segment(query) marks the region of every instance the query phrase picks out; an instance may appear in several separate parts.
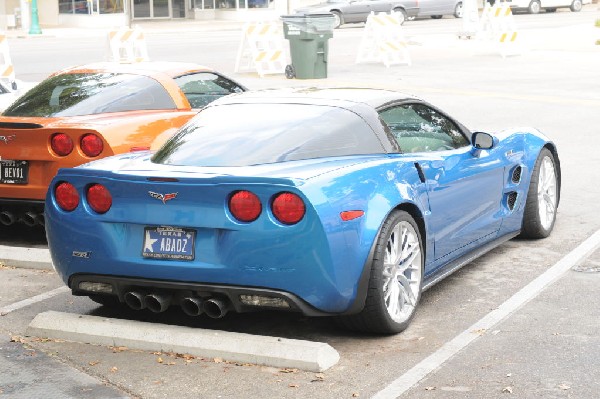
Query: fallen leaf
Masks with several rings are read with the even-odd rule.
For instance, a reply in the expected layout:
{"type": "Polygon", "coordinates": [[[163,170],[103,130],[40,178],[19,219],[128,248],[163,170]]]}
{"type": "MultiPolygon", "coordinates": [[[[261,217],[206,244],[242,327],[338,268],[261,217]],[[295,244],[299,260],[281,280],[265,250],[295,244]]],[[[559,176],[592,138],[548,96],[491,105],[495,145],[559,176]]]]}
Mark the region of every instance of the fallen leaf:
{"type": "Polygon", "coordinates": [[[157,360],[158,363],[163,363],[163,359],[160,357],[158,357],[157,360]]]}
{"type": "Polygon", "coordinates": [[[122,352],[128,350],[128,348],[124,346],[119,346],[117,347],[108,347],[115,353],[122,352]]]}
{"type": "Polygon", "coordinates": [[[294,373],[298,372],[298,369],[292,368],[287,368],[279,370],[279,372],[284,373],[294,373]]]}
{"type": "Polygon", "coordinates": [[[359,397],[359,393],[354,393],[353,392],[352,397],[359,397]]]}
{"type": "Polygon", "coordinates": [[[436,387],[430,386],[428,387],[426,387],[425,390],[428,391],[432,391],[436,389],[436,387]]]}
{"type": "Polygon", "coordinates": [[[216,363],[223,363],[223,359],[221,358],[220,358],[216,357],[218,358],[213,358],[213,362],[216,363]]]}
{"type": "Polygon", "coordinates": [[[323,382],[325,378],[325,375],[321,373],[317,373],[319,374],[315,374],[315,378],[310,381],[311,382],[323,382]]]}
{"type": "Polygon", "coordinates": [[[162,352],[152,352],[153,355],[162,355],[162,352]]]}
{"type": "Polygon", "coordinates": [[[17,336],[11,336],[10,342],[26,343],[25,339],[23,337],[17,336]]]}
{"type": "Polygon", "coordinates": [[[289,387],[292,388],[299,388],[299,385],[297,384],[289,384],[289,387]]]}
{"type": "Polygon", "coordinates": [[[563,390],[567,390],[571,388],[570,386],[569,386],[564,383],[561,384],[557,387],[563,390]]]}
{"type": "Polygon", "coordinates": [[[169,362],[167,363],[166,364],[166,365],[171,366],[176,365],[176,363],[174,362],[169,362]]]}
{"type": "Polygon", "coordinates": [[[502,393],[507,393],[512,394],[513,392],[513,388],[509,386],[506,387],[502,389],[502,393]]]}
{"type": "Polygon", "coordinates": [[[118,371],[118,368],[116,367],[112,367],[110,370],[110,372],[114,373],[118,371]]]}
{"type": "Polygon", "coordinates": [[[99,361],[91,361],[88,363],[90,366],[94,366],[100,363],[99,361]]]}
{"type": "Polygon", "coordinates": [[[485,329],[478,329],[471,332],[479,335],[483,335],[485,334],[487,330],[485,329]]]}

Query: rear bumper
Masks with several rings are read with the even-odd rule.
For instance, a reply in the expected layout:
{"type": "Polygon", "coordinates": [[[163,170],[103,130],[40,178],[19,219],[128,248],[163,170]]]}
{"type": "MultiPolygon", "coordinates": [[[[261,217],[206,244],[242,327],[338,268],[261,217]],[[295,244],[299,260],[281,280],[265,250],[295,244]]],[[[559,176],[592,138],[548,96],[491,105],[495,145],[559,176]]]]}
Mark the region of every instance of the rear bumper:
{"type": "Polygon", "coordinates": [[[250,287],[195,283],[112,276],[89,274],[76,274],[70,277],[68,284],[72,291],[73,295],[82,296],[98,295],[98,292],[84,290],[79,287],[82,282],[100,283],[111,284],[113,293],[108,295],[118,296],[120,302],[124,302],[125,293],[134,291],[149,294],[155,293],[166,294],[172,298],[171,304],[179,306],[184,298],[194,297],[203,300],[211,298],[217,298],[226,302],[231,309],[240,313],[261,310],[278,310],[300,312],[308,316],[331,316],[332,314],[321,311],[313,307],[295,295],[287,292],[269,289],[250,287]],[[274,298],[284,301],[290,306],[285,307],[258,305],[249,305],[241,301],[241,295],[274,298]]]}

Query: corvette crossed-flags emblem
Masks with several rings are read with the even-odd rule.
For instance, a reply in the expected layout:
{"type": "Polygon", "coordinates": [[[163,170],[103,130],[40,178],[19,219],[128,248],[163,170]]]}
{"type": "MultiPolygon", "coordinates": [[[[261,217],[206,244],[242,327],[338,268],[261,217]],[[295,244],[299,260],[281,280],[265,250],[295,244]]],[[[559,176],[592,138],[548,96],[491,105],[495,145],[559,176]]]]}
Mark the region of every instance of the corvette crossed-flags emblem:
{"type": "Polygon", "coordinates": [[[177,198],[176,197],[178,193],[171,193],[165,194],[148,191],[149,195],[153,198],[160,200],[165,204],[167,203],[165,202],[175,198],[177,198]]]}

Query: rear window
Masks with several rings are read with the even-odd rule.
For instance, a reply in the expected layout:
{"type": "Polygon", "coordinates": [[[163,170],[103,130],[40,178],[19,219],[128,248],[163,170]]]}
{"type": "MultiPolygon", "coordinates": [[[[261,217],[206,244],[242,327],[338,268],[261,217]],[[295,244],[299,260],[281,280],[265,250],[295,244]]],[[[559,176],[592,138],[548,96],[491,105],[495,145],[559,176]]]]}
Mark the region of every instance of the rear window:
{"type": "Polygon", "coordinates": [[[206,108],[161,147],[152,159],[156,163],[193,166],[241,166],[326,157],[382,153],[384,151],[374,132],[361,117],[351,111],[337,107],[296,104],[229,104],[206,108]]]}
{"type": "Polygon", "coordinates": [[[129,74],[91,73],[89,74],[63,74],[52,77],[44,81],[32,89],[5,110],[4,115],[9,116],[48,117],[71,116],[139,110],[176,109],[175,102],[160,83],[149,77],[129,74]]]}

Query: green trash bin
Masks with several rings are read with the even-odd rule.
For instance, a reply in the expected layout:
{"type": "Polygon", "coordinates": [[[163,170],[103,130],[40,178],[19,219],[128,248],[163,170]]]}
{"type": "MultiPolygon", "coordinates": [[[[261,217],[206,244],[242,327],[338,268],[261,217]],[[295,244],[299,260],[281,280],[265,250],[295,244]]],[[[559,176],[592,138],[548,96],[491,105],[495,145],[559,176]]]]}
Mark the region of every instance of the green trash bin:
{"type": "Polygon", "coordinates": [[[328,40],[333,37],[333,32],[335,21],[333,14],[314,14],[312,15],[296,15],[282,16],[284,32],[284,37],[289,40],[290,45],[291,65],[286,66],[286,77],[291,78],[306,79],[327,78],[328,40]]]}

